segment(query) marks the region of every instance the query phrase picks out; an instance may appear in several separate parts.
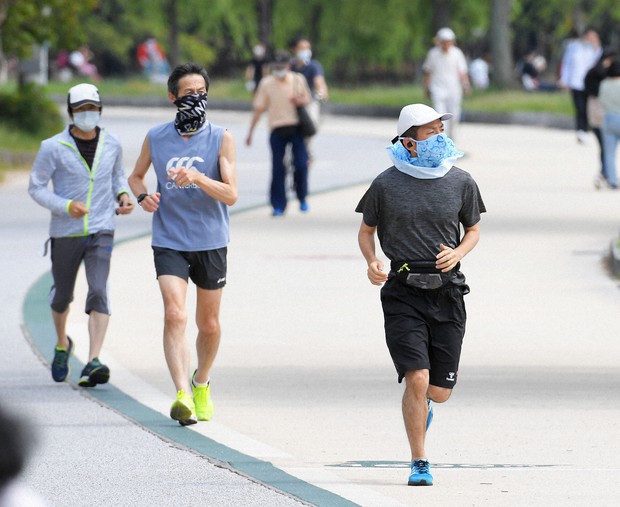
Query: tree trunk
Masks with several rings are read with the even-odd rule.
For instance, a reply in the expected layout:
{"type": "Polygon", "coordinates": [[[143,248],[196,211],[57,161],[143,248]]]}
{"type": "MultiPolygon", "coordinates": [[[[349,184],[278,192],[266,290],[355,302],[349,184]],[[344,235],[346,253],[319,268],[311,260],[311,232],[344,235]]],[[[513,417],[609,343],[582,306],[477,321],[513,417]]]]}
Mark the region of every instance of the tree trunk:
{"type": "Polygon", "coordinates": [[[439,28],[449,27],[451,23],[451,0],[435,0],[433,3],[433,37],[439,28]]]}
{"type": "Polygon", "coordinates": [[[8,61],[4,53],[2,42],[2,31],[3,26],[7,19],[8,13],[9,8],[13,5],[14,1],[6,0],[0,0],[0,84],[5,84],[8,80],[8,61]]]}
{"type": "Polygon", "coordinates": [[[512,0],[492,0],[490,31],[490,43],[493,62],[493,82],[500,88],[508,87],[512,84],[514,79],[513,70],[514,66],[511,49],[511,37],[512,33],[510,25],[512,6],[512,0]]]}
{"type": "Polygon", "coordinates": [[[176,0],[168,0],[167,4],[168,18],[170,26],[169,38],[169,57],[172,68],[176,67],[180,62],[180,58],[178,38],[178,33],[179,29],[178,25],[177,6],[176,0]]]}
{"type": "Polygon", "coordinates": [[[258,21],[259,25],[258,27],[259,41],[265,44],[269,55],[271,53],[273,48],[271,46],[272,20],[273,4],[273,0],[257,0],[256,6],[258,14],[258,21]]]}
{"type": "Polygon", "coordinates": [[[4,53],[1,39],[2,31],[0,28],[0,84],[4,84],[8,82],[8,61],[5,56],[4,53]]]}

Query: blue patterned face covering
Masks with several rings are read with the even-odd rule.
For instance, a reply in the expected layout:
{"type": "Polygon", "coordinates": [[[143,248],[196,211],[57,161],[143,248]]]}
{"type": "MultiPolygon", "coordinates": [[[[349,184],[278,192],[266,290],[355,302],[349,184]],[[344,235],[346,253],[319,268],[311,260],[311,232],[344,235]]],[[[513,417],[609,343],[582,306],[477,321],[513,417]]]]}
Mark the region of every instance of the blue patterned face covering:
{"type": "Polygon", "coordinates": [[[414,165],[426,167],[438,167],[447,158],[457,155],[463,156],[463,153],[457,150],[452,140],[445,134],[441,133],[420,141],[416,141],[417,158],[414,159],[414,165]]]}
{"type": "Polygon", "coordinates": [[[419,157],[412,157],[409,151],[399,141],[387,148],[391,159],[397,169],[410,175],[422,179],[432,179],[444,176],[454,164],[456,160],[465,154],[458,150],[451,139],[444,134],[438,134],[422,141],[416,141],[416,150],[419,157]]]}

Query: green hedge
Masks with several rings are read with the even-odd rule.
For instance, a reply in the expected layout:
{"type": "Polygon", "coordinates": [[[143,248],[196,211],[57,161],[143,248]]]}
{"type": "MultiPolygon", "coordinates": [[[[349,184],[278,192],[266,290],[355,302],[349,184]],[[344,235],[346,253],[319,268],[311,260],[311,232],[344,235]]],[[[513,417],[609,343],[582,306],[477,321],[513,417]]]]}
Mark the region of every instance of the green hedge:
{"type": "Polygon", "coordinates": [[[51,136],[63,129],[64,125],[62,117],[56,104],[48,98],[42,88],[33,84],[28,84],[22,87],[18,88],[16,92],[0,92],[0,122],[41,140],[51,136]]]}

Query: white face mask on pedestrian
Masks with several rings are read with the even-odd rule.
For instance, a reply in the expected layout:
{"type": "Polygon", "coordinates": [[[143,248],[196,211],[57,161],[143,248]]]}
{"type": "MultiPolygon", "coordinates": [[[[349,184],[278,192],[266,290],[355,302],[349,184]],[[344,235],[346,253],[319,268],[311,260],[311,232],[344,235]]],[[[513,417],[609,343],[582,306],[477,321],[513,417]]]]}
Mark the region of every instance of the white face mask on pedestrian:
{"type": "Polygon", "coordinates": [[[93,130],[98,124],[100,120],[101,113],[98,111],[82,111],[84,112],[73,113],[73,122],[75,126],[79,129],[84,132],[89,132],[93,130]]]}
{"type": "Polygon", "coordinates": [[[285,78],[287,73],[287,69],[286,68],[284,69],[279,69],[273,70],[273,75],[278,79],[283,79],[285,78]]]}
{"type": "Polygon", "coordinates": [[[296,58],[306,64],[310,63],[312,56],[312,51],[309,49],[303,49],[296,52],[296,58]]]}

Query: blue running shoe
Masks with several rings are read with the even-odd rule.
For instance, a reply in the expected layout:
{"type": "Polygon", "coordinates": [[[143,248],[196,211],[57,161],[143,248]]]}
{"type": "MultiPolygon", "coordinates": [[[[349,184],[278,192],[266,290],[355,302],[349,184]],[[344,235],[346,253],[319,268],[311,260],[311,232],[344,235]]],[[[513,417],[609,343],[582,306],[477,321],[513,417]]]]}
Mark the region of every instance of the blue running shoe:
{"type": "Polygon", "coordinates": [[[273,210],[272,215],[274,217],[279,217],[284,215],[284,210],[275,208],[277,209],[275,209],[273,210]]]}
{"type": "Polygon", "coordinates": [[[300,211],[305,213],[309,211],[309,206],[307,202],[306,201],[302,201],[300,204],[300,211]]]}
{"type": "Polygon", "coordinates": [[[428,404],[428,413],[426,425],[426,431],[428,431],[433,419],[433,410],[430,399],[427,400],[428,404]]]}
{"type": "Polygon", "coordinates": [[[73,352],[73,342],[67,335],[67,338],[69,345],[67,349],[61,348],[57,346],[55,347],[54,356],[51,368],[53,380],[57,382],[65,382],[70,373],[69,360],[73,352]]]}
{"type": "Polygon", "coordinates": [[[427,459],[418,459],[413,462],[411,466],[411,473],[408,480],[408,486],[429,486],[433,484],[433,478],[430,472],[430,465],[427,459]]]}

